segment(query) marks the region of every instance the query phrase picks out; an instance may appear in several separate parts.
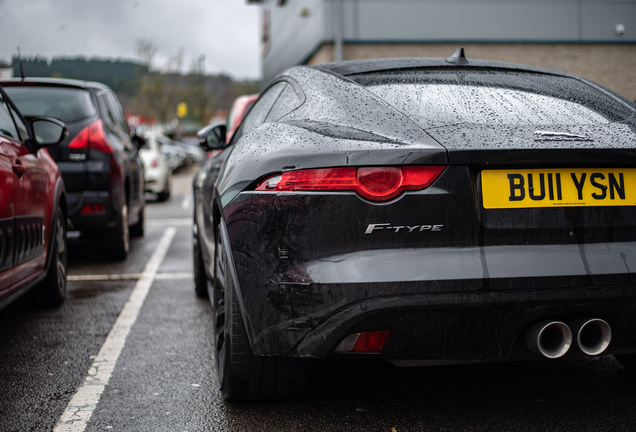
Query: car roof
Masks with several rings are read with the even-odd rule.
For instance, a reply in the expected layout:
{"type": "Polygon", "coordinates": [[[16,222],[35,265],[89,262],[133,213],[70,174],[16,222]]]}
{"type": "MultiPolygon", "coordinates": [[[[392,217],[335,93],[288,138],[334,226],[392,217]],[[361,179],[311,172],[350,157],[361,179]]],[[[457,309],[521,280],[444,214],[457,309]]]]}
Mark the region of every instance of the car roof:
{"type": "Polygon", "coordinates": [[[584,83],[614,98],[633,109],[636,109],[636,103],[609,89],[597,83],[577,75],[561,71],[513,63],[485,60],[473,59],[465,57],[463,48],[459,48],[456,52],[446,58],[419,57],[413,58],[391,58],[354,60],[320,64],[297,66],[301,68],[310,68],[338,76],[345,80],[349,80],[348,76],[360,75],[387,72],[391,73],[400,72],[429,72],[446,70],[451,71],[464,70],[510,72],[524,72],[570,78],[584,83]]]}
{"type": "Polygon", "coordinates": [[[104,84],[97,82],[60,78],[30,77],[24,79],[18,78],[0,79],[0,84],[6,86],[37,85],[71,87],[86,89],[111,90],[110,88],[104,84]]]}

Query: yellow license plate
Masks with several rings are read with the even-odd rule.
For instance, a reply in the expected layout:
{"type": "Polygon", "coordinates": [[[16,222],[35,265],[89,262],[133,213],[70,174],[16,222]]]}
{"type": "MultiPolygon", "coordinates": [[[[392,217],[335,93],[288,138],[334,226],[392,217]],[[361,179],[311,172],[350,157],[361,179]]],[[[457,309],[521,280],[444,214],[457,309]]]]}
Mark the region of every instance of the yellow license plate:
{"type": "Polygon", "coordinates": [[[481,178],[483,205],[485,209],[512,208],[554,207],[597,206],[636,206],[636,169],[585,169],[542,169],[520,170],[492,170],[482,171],[481,178]]]}

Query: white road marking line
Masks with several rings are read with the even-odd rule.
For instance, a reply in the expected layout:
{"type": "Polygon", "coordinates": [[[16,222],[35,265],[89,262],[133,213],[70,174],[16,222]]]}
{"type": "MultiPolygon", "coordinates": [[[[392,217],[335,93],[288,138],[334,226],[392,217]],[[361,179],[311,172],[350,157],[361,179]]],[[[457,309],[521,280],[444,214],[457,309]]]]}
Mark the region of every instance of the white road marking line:
{"type": "Polygon", "coordinates": [[[181,205],[182,209],[186,209],[190,208],[192,201],[193,196],[191,195],[186,195],[183,199],[181,205]]]}
{"type": "Polygon", "coordinates": [[[146,219],[146,226],[165,226],[169,225],[174,226],[183,226],[185,225],[190,226],[193,222],[192,218],[167,218],[163,219],[146,219]]]}
{"type": "Polygon", "coordinates": [[[157,273],[155,277],[155,279],[160,280],[181,279],[187,278],[192,279],[193,277],[193,273],[191,272],[183,272],[181,273],[157,273]]]}
{"type": "MultiPolygon", "coordinates": [[[[68,281],[109,281],[132,280],[138,280],[142,275],[141,273],[136,273],[134,274],[114,274],[108,275],[104,274],[88,275],[71,275],[67,276],[68,281]]],[[[183,272],[179,273],[157,273],[154,278],[157,280],[180,279],[193,278],[193,273],[189,272],[183,272]]]]}
{"type": "Polygon", "coordinates": [[[155,251],[146,265],[129,298],[108,335],[97,356],[88,371],[88,375],[83,383],[78,389],[69,403],[56,426],[53,432],[83,432],[87,425],[111,376],[117,361],[125,344],[128,335],[136,320],[158,270],[166,255],[169,247],[176,233],[176,227],[167,227],[155,251]]]}

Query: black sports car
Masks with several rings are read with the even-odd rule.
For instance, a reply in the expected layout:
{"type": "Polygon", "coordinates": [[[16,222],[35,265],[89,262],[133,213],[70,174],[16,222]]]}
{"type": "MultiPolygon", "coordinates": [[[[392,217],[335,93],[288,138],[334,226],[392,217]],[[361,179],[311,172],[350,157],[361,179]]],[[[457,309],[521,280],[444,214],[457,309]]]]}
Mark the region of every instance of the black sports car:
{"type": "Polygon", "coordinates": [[[301,391],[309,370],[308,359],[381,357],[400,367],[585,355],[614,354],[626,366],[636,365],[636,154],[636,105],[589,80],[560,72],[498,62],[467,60],[460,50],[447,59],[414,58],[353,61],[291,68],[275,79],[260,96],[227,146],[222,125],[209,131],[202,145],[224,150],[206,162],[195,178],[194,261],[196,293],[211,296],[215,321],[216,366],[222,394],[229,399],[265,399],[287,397],[301,391]]]}

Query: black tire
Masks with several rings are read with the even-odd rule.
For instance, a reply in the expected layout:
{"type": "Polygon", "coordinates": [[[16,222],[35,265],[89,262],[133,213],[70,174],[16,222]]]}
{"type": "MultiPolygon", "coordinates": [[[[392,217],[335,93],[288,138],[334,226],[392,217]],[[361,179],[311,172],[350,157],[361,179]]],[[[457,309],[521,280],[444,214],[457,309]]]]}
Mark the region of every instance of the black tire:
{"type": "Polygon", "coordinates": [[[209,298],[208,285],[208,278],[205,270],[203,258],[197,234],[193,234],[193,268],[195,291],[198,298],[209,298]]]}
{"type": "Polygon", "coordinates": [[[107,259],[116,260],[126,260],[129,250],[130,232],[129,232],[127,212],[127,204],[124,204],[121,209],[121,214],[116,226],[110,230],[102,237],[103,251],[107,259]]]}
{"type": "Polygon", "coordinates": [[[36,290],[36,301],[41,305],[47,307],[56,307],[61,305],[65,300],[67,293],[67,261],[68,257],[66,220],[61,209],[57,208],[56,217],[52,228],[54,231],[52,237],[51,253],[49,265],[45,279],[36,290]]]}
{"type": "Polygon", "coordinates": [[[311,360],[286,357],[255,356],[252,352],[230,271],[230,266],[223,247],[220,233],[217,229],[217,237],[215,257],[215,278],[212,296],[214,319],[214,341],[215,359],[218,383],[223,397],[228,400],[243,401],[282,399],[296,396],[302,393],[307,385],[311,368],[311,360]]]}
{"type": "Polygon", "coordinates": [[[145,229],[145,204],[140,211],[139,214],[139,219],[134,225],[130,226],[129,230],[130,236],[138,237],[142,237],[144,235],[145,229]]]}

